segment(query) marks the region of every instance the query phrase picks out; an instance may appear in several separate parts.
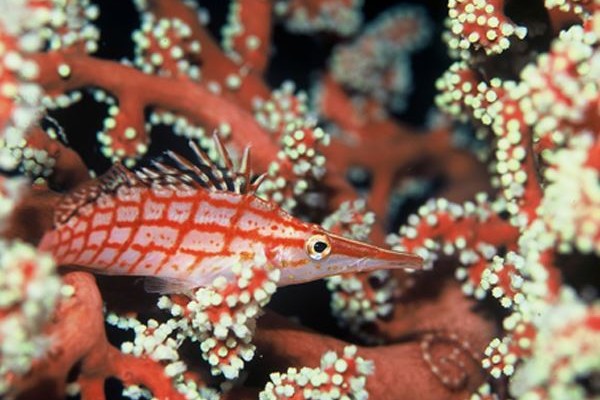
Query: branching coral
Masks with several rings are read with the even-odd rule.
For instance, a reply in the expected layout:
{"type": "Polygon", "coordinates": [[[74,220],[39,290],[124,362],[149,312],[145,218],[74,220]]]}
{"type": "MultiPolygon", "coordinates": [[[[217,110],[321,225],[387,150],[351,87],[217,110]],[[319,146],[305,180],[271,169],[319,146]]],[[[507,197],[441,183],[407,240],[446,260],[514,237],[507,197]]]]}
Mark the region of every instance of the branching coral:
{"type": "MultiPolygon", "coordinates": [[[[188,0],[134,0],[117,4],[79,0],[0,0],[0,317],[0,395],[10,398],[60,398],[78,393],[83,400],[119,397],[173,399],[306,399],[337,398],[360,399],[500,399],[589,399],[598,397],[598,283],[592,268],[600,253],[599,53],[600,17],[597,1],[573,0],[549,1],[449,0],[445,10],[439,2],[383,7],[357,0],[233,0],[226,5],[188,0]],[[189,198],[190,170],[214,192],[251,187],[268,202],[256,202],[245,227],[258,223],[261,212],[288,212],[321,225],[338,235],[417,254],[425,260],[425,271],[384,270],[327,277],[326,284],[276,290],[279,283],[291,279],[268,262],[281,260],[269,252],[251,251],[210,266],[215,273],[196,288],[175,279],[138,281],[127,277],[100,276],[39,250],[41,238],[69,213],[87,212],[97,199],[100,214],[111,200],[99,194],[139,182],[189,198]],[[444,40],[452,61],[434,84],[422,74],[447,62],[435,51],[444,40]],[[422,127],[411,126],[405,119],[424,121],[431,102],[438,108],[422,127]],[[186,161],[191,148],[204,166],[186,161]],[[250,174],[248,144],[259,185],[250,174]],[[430,102],[414,108],[415,100],[430,102]]],[[[151,270],[161,270],[158,255],[124,240],[151,270]]],[[[76,254],[101,254],[90,242],[70,245],[76,254]]],[[[187,209],[180,203],[172,208],[171,222],[183,221],[187,209]]],[[[319,259],[327,242],[311,243],[317,247],[299,249],[319,259]]],[[[215,206],[202,221],[216,221],[223,210],[215,206]]],[[[220,245],[205,235],[199,247],[220,245]]],[[[253,241],[265,232],[244,239],[250,250],[253,241]]],[[[336,270],[360,266],[363,258],[336,270]]]]}

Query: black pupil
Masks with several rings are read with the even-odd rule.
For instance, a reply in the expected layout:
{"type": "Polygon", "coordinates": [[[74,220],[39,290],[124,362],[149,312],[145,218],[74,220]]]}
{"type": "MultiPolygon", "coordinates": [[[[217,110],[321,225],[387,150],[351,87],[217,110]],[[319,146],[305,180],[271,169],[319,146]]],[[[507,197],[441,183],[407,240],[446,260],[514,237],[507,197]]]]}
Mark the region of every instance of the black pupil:
{"type": "Polygon", "coordinates": [[[321,241],[319,241],[314,244],[313,249],[318,253],[322,253],[327,248],[327,244],[321,241]]]}

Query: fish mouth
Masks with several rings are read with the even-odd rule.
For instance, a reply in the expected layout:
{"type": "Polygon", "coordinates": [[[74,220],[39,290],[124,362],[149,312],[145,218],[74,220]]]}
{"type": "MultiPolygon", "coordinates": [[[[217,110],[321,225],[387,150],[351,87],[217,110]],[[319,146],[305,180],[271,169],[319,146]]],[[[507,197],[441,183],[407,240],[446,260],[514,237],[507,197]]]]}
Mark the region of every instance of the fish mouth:
{"type": "Polygon", "coordinates": [[[367,271],[383,269],[402,269],[410,271],[423,269],[423,259],[419,256],[415,254],[394,251],[386,249],[373,245],[357,241],[333,234],[328,234],[331,242],[332,254],[352,260],[351,264],[346,272],[352,272],[367,271]]]}

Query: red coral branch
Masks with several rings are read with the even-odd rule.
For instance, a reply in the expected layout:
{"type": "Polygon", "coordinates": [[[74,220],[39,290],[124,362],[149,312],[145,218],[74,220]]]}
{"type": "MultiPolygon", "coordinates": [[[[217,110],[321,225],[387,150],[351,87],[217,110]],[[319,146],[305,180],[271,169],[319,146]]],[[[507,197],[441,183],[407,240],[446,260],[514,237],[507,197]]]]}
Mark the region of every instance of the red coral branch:
{"type": "MultiPolygon", "coordinates": [[[[292,398],[345,395],[360,398],[454,398],[495,399],[509,396],[551,398],[558,393],[595,394],[591,382],[598,373],[598,308],[588,271],[600,254],[599,60],[600,8],[591,0],[547,0],[532,7],[500,0],[449,0],[445,39],[454,62],[436,84],[438,107],[451,117],[470,126],[486,148],[489,168],[464,148],[456,148],[454,127],[447,121],[432,128],[412,128],[399,120],[413,87],[421,97],[421,84],[412,78],[411,53],[423,49],[433,32],[423,7],[391,7],[363,24],[363,12],[379,7],[359,0],[232,0],[221,46],[214,38],[203,11],[190,1],[156,0],[134,1],[141,27],[134,33],[134,59],[118,63],[89,55],[99,47],[100,30],[91,24],[102,10],[85,0],[13,0],[8,8],[0,2],[0,165],[7,174],[0,179],[0,393],[28,398],[57,397],[78,391],[83,399],[105,399],[105,380],[112,377],[122,381],[125,396],[165,398],[217,398],[217,390],[206,387],[205,376],[221,373],[228,382],[218,388],[225,399],[292,398]],[[238,264],[230,281],[215,279],[211,287],[158,300],[111,275],[102,280],[123,297],[103,315],[109,290],[100,293],[92,275],[62,267],[58,276],[51,260],[20,240],[35,244],[53,225],[54,213],[66,196],[49,191],[46,186],[67,192],[87,181],[90,173],[79,155],[67,146],[58,122],[44,114],[56,108],[67,108],[82,98],[83,89],[108,110],[97,136],[103,155],[130,168],[150,148],[150,133],[164,129],[197,140],[214,157],[220,152],[206,140],[206,130],[216,129],[236,151],[251,143],[256,173],[267,173],[259,194],[306,218],[322,222],[337,233],[360,239],[384,243],[393,199],[417,179],[441,181],[443,186],[421,194],[439,197],[426,203],[387,241],[394,249],[419,253],[431,268],[419,273],[390,272],[329,278],[333,312],[344,330],[326,332],[378,344],[373,347],[351,347],[347,341],[311,331],[270,312],[255,325],[260,309],[275,289],[274,278],[254,265],[238,264]],[[287,81],[277,89],[269,88],[273,39],[275,18],[290,31],[312,36],[315,49],[331,51],[309,96],[287,81]],[[347,179],[359,168],[372,176],[368,193],[354,191],[347,179]],[[132,330],[135,338],[118,345],[107,340],[105,316],[112,329],[132,330]],[[27,187],[14,174],[46,182],[27,187]]],[[[143,175],[168,181],[179,176],[167,166],[157,163],[160,173],[143,175]]],[[[216,168],[211,178],[226,180],[216,168]]]]}
{"type": "Polygon", "coordinates": [[[63,283],[72,287],[73,294],[59,303],[52,321],[46,328],[45,333],[51,341],[47,355],[36,362],[28,375],[14,383],[13,388],[17,393],[24,392],[26,396],[40,395],[42,389],[47,397],[60,398],[64,392],[68,374],[75,368],[77,369],[77,381],[81,389],[82,399],[104,399],[104,382],[106,378],[115,377],[125,384],[139,384],[149,388],[158,398],[183,399],[182,395],[174,389],[170,378],[165,375],[163,367],[155,362],[123,354],[107,342],[104,327],[103,304],[93,276],[83,272],[72,272],[63,276],[63,283]],[[53,386],[48,388],[42,382],[52,382],[53,386]]]}
{"type": "Polygon", "coordinates": [[[248,143],[254,143],[255,164],[258,170],[266,170],[269,162],[278,148],[258,125],[253,116],[226,99],[192,82],[146,75],[132,68],[117,63],[84,56],[55,53],[37,54],[34,58],[40,66],[39,83],[49,92],[66,92],[88,86],[100,87],[115,95],[128,111],[124,116],[127,120],[126,126],[132,126],[141,137],[128,140],[124,130],[113,136],[113,140],[119,140],[130,149],[131,144],[146,144],[143,122],[143,113],[146,107],[157,107],[178,112],[192,120],[212,128],[216,128],[225,121],[236,131],[235,141],[241,149],[248,143]],[[56,72],[61,64],[69,65],[70,75],[64,80],[56,72]]]}

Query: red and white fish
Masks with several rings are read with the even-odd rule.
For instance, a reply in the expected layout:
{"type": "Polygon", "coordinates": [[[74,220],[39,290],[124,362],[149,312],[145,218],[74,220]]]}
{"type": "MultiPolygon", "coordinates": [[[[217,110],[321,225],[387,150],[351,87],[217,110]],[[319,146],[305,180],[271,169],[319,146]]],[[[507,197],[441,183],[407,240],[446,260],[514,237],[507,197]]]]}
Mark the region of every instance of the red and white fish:
{"type": "Polygon", "coordinates": [[[231,267],[243,257],[262,259],[270,266],[281,270],[280,286],[314,280],[335,274],[393,268],[418,269],[422,267],[422,259],[415,255],[392,251],[332,234],[315,224],[304,222],[286,213],[275,204],[257,197],[255,193],[261,178],[252,183],[248,165],[249,151],[245,151],[239,170],[233,174],[233,164],[223,146],[217,140],[217,146],[225,162],[224,171],[212,162],[202,150],[192,144],[192,148],[202,163],[197,165],[173,153],[166,153],[172,165],[154,162],[152,168],[142,168],[134,172],[118,164],[101,177],[86,184],[65,197],[55,213],[55,227],[42,238],[39,248],[52,253],[59,264],[80,266],[98,273],[158,277],[161,284],[156,290],[164,292],[177,292],[208,285],[218,276],[232,277],[231,267]]]}

